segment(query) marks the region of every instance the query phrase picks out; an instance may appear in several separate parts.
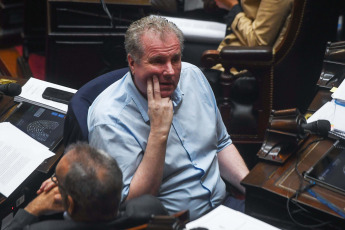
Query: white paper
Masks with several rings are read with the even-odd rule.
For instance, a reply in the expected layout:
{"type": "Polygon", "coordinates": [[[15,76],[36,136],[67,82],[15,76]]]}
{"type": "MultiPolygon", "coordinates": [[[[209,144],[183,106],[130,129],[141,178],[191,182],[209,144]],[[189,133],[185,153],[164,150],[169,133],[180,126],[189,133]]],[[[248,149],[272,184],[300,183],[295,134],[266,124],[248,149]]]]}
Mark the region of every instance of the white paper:
{"type": "Polygon", "coordinates": [[[4,196],[8,197],[44,160],[54,155],[49,149],[26,134],[8,122],[1,122],[0,127],[0,191],[4,196]]]}
{"type": "Polygon", "coordinates": [[[335,113],[333,122],[334,126],[334,130],[335,129],[345,132],[345,106],[343,105],[336,104],[335,113]]]}
{"type": "Polygon", "coordinates": [[[198,20],[179,18],[171,17],[167,17],[163,16],[168,20],[176,24],[178,28],[182,31],[185,38],[187,40],[199,42],[214,43],[219,43],[225,38],[226,30],[226,24],[222,23],[215,22],[209,21],[198,20]]]}
{"type": "Polygon", "coordinates": [[[240,212],[234,210],[220,204],[220,206],[203,216],[198,219],[193,221],[186,224],[186,229],[188,230],[199,227],[207,228],[211,230],[218,230],[247,229],[264,230],[279,229],[259,220],[240,212]]]}
{"type": "Polygon", "coordinates": [[[47,87],[51,87],[62,90],[74,93],[78,92],[77,91],[77,90],[56,84],[44,81],[34,78],[30,78],[22,88],[22,92],[19,96],[15,97],[15,101],[21,101],[20,97],[21,98],[25,98],[25,99],[30,101],[30,103],[37,104],[39,103],[56,109],[62,112],[66,113],[68,108],[68,105],[61,103],[49,100],[43,98],[42,95],[44,91],[47,87]]]}
{"type": "Polygon", "coordinates": [[[333,122],[335,113],[336,104],[333,102],[335,101],[330,101],[326,103],[320,108],[311,116],[309,118],[307,121],[307,123],[313,122],[319,120],[328,120],[333,126],[333,122]]]}
{"type": "Polygon", "coordinates": [[[332,94],[332,98],[335,99],[339,99],[343,101],[345,101],[345,80],[343,80],[341,84],[339,86],[337,90],[332,94]]]}
{"type": "Polygon", "coordinates": [[[336,129],[345,132],[345,106],[340,105],[336,103],[335,104],[335,100],[333,100],[326,103],[311,116],[307,121],[307,123],[313,122],[319,120],[328,120],[331,124],[331,128],[332,130],[336,129]]]}

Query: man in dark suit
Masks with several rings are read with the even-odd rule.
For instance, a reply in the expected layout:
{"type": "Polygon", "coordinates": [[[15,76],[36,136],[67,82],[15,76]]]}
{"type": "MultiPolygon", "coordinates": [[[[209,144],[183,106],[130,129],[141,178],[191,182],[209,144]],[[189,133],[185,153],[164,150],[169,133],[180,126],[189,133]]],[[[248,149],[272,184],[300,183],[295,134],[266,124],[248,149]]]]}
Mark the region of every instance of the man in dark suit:
{"type": "Polygon", "coordinates": [[[44,182],[38,192],[39,195],[24,208],[19,210],[11,223],[6,229],[115,229],[117,216],[122,188],[122,173],[114,159],[104,152],[91,147],[87,144],[81,143],[77,143],[67,148],[66,153],[57,165],[56,170],[51,179],[44,182]],[[64,219],[60,219],[40,221],[40,216],[48,214],[57,213],[58,212],[64,212],[64,219]]]}

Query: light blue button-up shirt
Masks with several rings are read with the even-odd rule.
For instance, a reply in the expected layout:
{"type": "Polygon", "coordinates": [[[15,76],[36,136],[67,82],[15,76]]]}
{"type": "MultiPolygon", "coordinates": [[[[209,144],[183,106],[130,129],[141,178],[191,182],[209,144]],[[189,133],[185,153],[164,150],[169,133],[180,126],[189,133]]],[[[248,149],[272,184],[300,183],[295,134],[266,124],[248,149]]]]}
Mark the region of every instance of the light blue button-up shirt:
{"type": "MultiPolygon", "coordinates": [[[[217,153],[232,143],[221,117],[212,91],[205,77],[199,69],[193,65],[183,62],[180,79],[177,87],[172,96],[174,114],[171,129],[168,137],[163,177],[158,197],[171,214],[184,210],[189,209],[191,221],[220,204],[225,196],[225,185],[220,176],[217,153]]],[[[123,201],[128,194],[132,178],[142,159],[145,151],[150,130],[150,125],[147,100],[139,92],[135,86],[130,73],[127,73],[124,77],[110,86],[99,95],[89,109],[88,117],[89,143],[93,146],[104,150],[114,157],[122,170],[124,186],[122,193],[123,201]]]]}

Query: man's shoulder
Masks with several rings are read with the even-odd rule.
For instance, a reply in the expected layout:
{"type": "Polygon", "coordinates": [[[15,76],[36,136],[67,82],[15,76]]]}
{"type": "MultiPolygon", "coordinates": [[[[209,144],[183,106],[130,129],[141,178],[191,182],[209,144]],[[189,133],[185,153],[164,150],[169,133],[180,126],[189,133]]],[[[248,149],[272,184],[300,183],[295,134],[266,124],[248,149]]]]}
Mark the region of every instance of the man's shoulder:
{"type": "Polygon", "coordinates": [[[114,84],[110,86],[101,93],[95,100],[90,107],[88,113],[88,117],[95,121],[97,120],[100,121],[107,122],[108,118],[110,118],[109,116],[110,114],[112,118],[117,117],[126,106],[129,102],[128,101],[129,97],[125,90],[121,87],[119,87],[117,83],[114,83],[114,84]]]}
{"type": "Polygon", "coordinates": [[[189,82],[194,84],[196,83],[200,84],[204,84],[207,81],[204,75],[204,74],[200,68],[190,63],[184,62],[182,62],[182,66],[181,71],[180,80],[184,82],[189,82]]]}
{"type": "Polygon", "coordinates": [[[193,64],[186,62],[182,62],[182,71],[187,70],[191,70],[192,69],[201,71],[200,70],[198,67],[193,64]]]}

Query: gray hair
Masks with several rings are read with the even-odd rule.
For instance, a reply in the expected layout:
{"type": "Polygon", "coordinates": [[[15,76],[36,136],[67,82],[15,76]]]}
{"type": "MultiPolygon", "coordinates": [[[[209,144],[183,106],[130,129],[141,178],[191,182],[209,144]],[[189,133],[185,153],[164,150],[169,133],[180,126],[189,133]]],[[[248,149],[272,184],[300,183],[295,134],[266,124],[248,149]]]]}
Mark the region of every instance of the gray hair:
{"type": "Polygon", "coordinates": [[[139,62],[144,52],[143,49],[143,45],[141,39],[144,34],[149,31],[153,31],[160,35],[160,37],[163,41],[165,35],[168,33],[174,33],[178,39],[180,44],[181,52],[183,51],[183,45],[184,39],[182,31],[172,22],[163,17],[159,16],[152,16],[152,15],[140,19],[132,23],[129,27],[126,33],[125,38],[125,45],[126,53],[131,55],[135,62],[139,62]]]}
{"type": "Polygon", "coordinates": [[[120,203],[123,184],[122,181],[122,173],[115,159],[114,159],[103,151],[94,148],[86,143],[79,142],[68,147],[66,151],[66,155],[70,163],[70,168],[62,181],[62,185],[66,193],[72,197],[75,204],[76,211],[85,217],[89,217],[88,219],[90,222],[95,221],[100,221],[114,218],[117,214],[120,203]]]}

